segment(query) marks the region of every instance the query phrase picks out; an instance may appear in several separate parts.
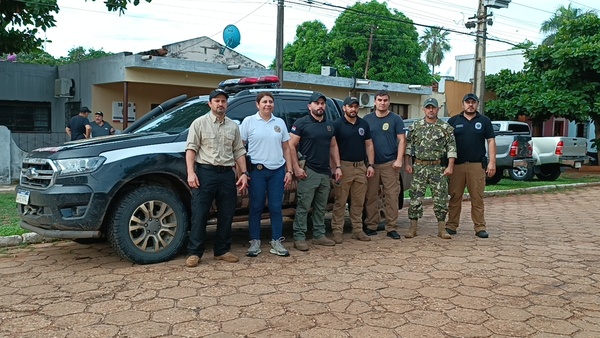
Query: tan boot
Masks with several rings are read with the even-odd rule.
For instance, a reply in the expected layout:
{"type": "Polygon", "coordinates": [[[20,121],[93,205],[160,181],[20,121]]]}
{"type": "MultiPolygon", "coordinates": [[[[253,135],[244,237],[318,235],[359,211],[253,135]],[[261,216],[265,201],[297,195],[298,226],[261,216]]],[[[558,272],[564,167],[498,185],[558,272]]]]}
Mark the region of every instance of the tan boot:
{"type": "Polygon", "coordinates": [[[343,243],[343,239],[342,234],[341,232],[334,232],[332,237],[333,241],[337,244],[341,244],[343,243]]]}
{"type": "Polygon", "coordinates": [[[406,238],[412,238],[417,236],[417,228],[418,220],[416,219],[410,219],[410,225],[408,231],[405,235],[406,238]]]}
{"type": "Polygon", "coordinates": [[[447,232],[445,228],[445,221],[438,221],[438,237],[442,238],[443,239],[450,239],[452,238],[447,232]]]}
{"type": "Polygon", "coordinates": [[[353,239],[355,239],[361,241],[371,241],[371,238],[365,234],[362,230],[363,229],[359,229],[356,231],[354,231],[351,237],[353,239]]]}

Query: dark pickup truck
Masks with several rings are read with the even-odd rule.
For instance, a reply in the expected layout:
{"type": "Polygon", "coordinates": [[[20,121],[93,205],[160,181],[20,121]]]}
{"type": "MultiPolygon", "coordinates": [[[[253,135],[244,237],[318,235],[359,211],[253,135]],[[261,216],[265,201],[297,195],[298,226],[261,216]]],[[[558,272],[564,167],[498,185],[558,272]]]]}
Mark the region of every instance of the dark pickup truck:
{"type": "MultiPolygon", "coordinates": [[[[141,118],[122,134],[70,142],[60,146],[35,149],[23,160],[16,200],[21,219],[21,227],[48,237],[73,239],[79,242],[87,242],[107,238],[119,255],[135,263],[144,264],[166,261],[175,256],[183,246],[189,226],[190,202],[191,193],[186,181],[185,146],[189,126],[193,120],[209,111],[207,95],[186,100],[183,96],[165,102],[141,118]]],[[[277,89],[269,89],[275,96],[275,116],[282,117],[289,129],[296,119],[308,114],[307,104],[312,91],[277,89]]],[[[230,97],[227,117],[239,122],[256,112],[255,97],[260,88],[241,91],[230,97]]],[[[336,120],[342,115],[341,100],[327,98],[326,119],[336,120]]],[[[286,215],[293,216],[295,212],[296,194],[295,188],[285,192],[283,207],[286,215]]],[[[247,219],[248,197],[238,194],[235,221],[247,219]]],[[[403,190],[400,194],[400,207],[403,200],[403,190]]]]}

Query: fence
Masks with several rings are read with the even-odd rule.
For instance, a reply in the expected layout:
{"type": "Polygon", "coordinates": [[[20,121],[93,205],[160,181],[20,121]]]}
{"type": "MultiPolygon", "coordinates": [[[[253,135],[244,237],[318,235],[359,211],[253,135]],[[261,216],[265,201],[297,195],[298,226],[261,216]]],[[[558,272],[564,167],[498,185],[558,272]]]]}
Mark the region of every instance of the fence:
{"type": "Polygon", "coordinates": [[[26,152],[30,152],[34,149],[44,147],[57,146],[62,144],[67,141],[68,141],[68,137],[64,131],[62,132],[40,133],[12,133],[12,137],[16,145],[21,149],[26,152]]]}

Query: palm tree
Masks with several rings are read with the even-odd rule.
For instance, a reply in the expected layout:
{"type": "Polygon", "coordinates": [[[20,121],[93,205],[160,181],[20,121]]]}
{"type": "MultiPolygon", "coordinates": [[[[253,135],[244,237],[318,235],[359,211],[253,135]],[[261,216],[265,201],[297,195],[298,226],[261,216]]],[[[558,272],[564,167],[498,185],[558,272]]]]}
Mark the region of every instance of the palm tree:
{"type": "Polygon", "coordinates": [[[554,44],[555,38],[559,28],[567,21],[576,19],[586,13],[582,9],[578,8],[571,7],[571,3],[565,8],[563,4],[558,8],[552,16],[541,24],[540,32],[547,34],[546,38],[542,42],[543,45],[550,45],[554,44]]]}
{"type": "Polygon", "coordinates": [[[424,35],[420,39],[421,48],[425,51],[425,60],[427,64],[431,66],[432,74],[435,74],[435,67],[440,65],[444,58],[444,53],[450,51],[452,47],[450,45],[448,39],[449,32],[437,27],[432,27],[425,30],[424,35]]]}

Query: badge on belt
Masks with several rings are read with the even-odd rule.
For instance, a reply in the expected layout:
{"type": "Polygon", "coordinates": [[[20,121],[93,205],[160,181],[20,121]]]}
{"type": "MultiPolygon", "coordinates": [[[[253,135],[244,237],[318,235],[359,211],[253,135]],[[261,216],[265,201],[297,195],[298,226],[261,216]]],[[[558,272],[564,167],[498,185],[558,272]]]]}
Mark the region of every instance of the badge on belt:
{"type": "Polygon", "coordinates": [[[265,167],[261,164],[257,164],[256,166],[257,170],[261,170],[265,167]]]}

